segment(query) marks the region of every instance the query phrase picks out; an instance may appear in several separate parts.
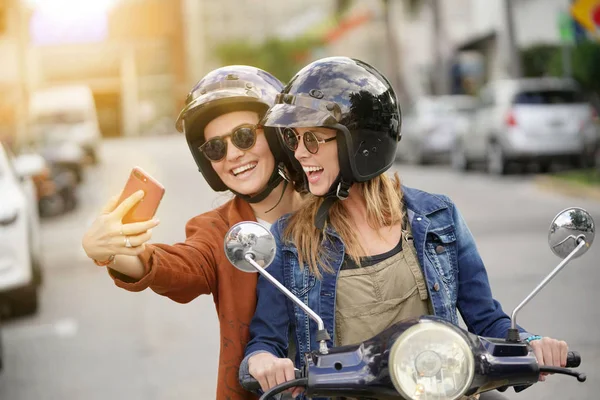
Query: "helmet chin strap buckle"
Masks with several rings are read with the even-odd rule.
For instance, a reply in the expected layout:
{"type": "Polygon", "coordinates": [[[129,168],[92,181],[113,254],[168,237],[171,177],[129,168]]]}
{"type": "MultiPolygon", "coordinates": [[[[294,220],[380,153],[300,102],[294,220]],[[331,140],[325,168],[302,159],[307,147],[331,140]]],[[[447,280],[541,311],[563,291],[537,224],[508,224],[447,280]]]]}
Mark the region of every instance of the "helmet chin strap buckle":
{"type": "Polygon", "coordinates": [[[332,185],[329,190],[327,194],[323,196],[325,199],[318,209],[315,215],[314,222],[316,228],[322,231],[328,218],[330,207],[338,200],[346,200],[349,195],[349,190],[353,183],[348,183],[343,180],[339,175],[336,180],[340,180],[334,193],[335,181],[332,185]]]}
{"type": "Polygon", "coordinates": [[[285,167],[283,163],[280,163],[278,166],[278,173],[283,179],[289,183],[291,183],[291,179],[285,169],[285,167]]]}
{"type": "Polygon", "coordinates": [[[341,181],[338,185],[336,192],[336,197],[340,200],[345,200],[348,198],[351,185],[352,184],[348,184],[343,181],[341,181]]]}
{"type": "MultiPolygon", "coordinates": [[[[245,201],[249,203],[258,203],[262,201],[269,196],[271,192],[282,182],[283,176],[281,173],[280,168],[278,165],[273,171],[266,186],[257,194],[253,195],[253,196],[241,194],[231,189],[230,191],[245,201]]],[[[284,188],[285,191],[285,185],[284,188]]]]}

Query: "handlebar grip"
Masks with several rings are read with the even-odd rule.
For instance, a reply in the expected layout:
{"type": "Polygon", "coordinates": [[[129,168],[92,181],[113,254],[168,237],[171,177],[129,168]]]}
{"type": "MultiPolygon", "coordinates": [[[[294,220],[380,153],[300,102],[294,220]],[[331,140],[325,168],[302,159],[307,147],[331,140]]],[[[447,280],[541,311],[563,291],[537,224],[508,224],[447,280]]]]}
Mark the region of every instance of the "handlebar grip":
{"type": "Polygon", "coordinates": [[[259,382],[250,375],[248,375],[242,379],[240,383],[243,388],[248,391],[252,392],[256,392],[261,389],[259,382]]]}
{"type": "Polygon", "coordinates": [[[566,367],[569,368],[576,368],[580,366],[581,362],[581,357],[579,353],[575,351],[569,351],[567,356],[567,360],[566,367]]]}
{"type": "MultiPolygon", "coordinates": [[[[569,351],[567,357],[566,368],[578,368],[581,362],[581,357],[579,353],[575,351],[569,351]]],[[[515,392],[518,393],[526,389],[532,385],[522,385],[520,386],[514,386],[515,392]]],[[[577,378],[581,382],[585,381],[585,376],[577,378]]],[[[503,392],[506,388],[500,388],[504,390],[499,390],[503,392]]]]}
{"type": "MultiPolygon", "coordinates": [[[[241,381],[241,386],[246,390],[252,392],[257,392],[262,389],[261,388],[260,384],[255,378],[248,374],[241,381]]],[[[299,379],[303,377],[303,375],[301,371],[297,369],[295,369],[295,379],[299,379]]]]}

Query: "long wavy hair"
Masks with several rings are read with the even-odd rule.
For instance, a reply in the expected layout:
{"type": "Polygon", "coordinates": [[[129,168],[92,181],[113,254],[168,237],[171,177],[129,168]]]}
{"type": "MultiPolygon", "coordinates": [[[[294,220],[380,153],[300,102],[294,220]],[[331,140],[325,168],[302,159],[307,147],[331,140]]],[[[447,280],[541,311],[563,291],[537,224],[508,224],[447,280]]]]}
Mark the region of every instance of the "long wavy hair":
{"type": "MultiPolygon", "coordinates": [[[[320,206],[323,202],[323,198],[308,194],[303,207],[291,216],[288,224],[284,232],[284,240],[294,243],[298,249],[298,260],[301,267],[307,264],[311,273],[320,279],[323,272],[333,272],[330,264],[333,255],[326,252],[322,242],[327,238],[314,226],[314,218],[320,206]]],[[[366,182],[354,184],[351,190],[358,192],[366,205],[367,215],[367,221],[370,227],[377,230],[384,227],[396,225],[403,220],[402,194],[400,180],[396,173],[393,177],[383,174],[366,182]]],[[[329,220],[325,223],[325,228],[329,225],[333,228],[343,241],[347,255],[356,263],[360,263],[360,257],[366,255],[365,249],[362,245],[357,234],[357,229],[344,205],[344,201],[336,201],[329,211],[329,220]]]]}

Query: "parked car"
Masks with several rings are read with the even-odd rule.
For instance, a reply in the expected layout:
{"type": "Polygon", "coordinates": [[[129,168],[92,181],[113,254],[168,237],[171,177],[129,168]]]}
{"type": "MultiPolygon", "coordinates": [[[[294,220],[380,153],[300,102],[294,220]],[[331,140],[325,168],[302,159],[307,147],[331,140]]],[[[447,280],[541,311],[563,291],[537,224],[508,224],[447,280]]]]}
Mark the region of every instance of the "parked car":
{"type": "Polygon", "coordinates": [[[36,90],[32,95],[29,104],[29,131],[26,138],[29,142],[44,143],[47,148],[49,144],[74,143],[83,149],[90,162],[95,163],[98,159],[98,151],[101,140],[101,133],[95,103],[91,89],[84,85],[63,85],[36,90]]]}
{"type": "Polygon", "coordinates": [[[430,96],[419,98],[407,111],[403,116],[402,137],[402,145],[398,147],[397,159],[419,164],[424,164],[435,161],[449,161],[456,136],[468,128],[469,121],[471,114],[475,109],[477,102],[475,97],[464,95],[448,95],[446,96],[430,96]]]}
{"type": "Polygon", "coordinates": [[[2,372],[4,365],[4,351],[2,333],[2,319],[0,315],[0,372],[2,372]]]}
{"type": "MultiPolygon", "coordinates": [[[[78,201],[77,190],[78,184],[81,179],[78,173],[83,174],[83,170],[78,167],[76,160],[83,157],[83,150],[74,144],[56,147],[51,152],[49,148],[41,155],[44,159],[46,165],[39,172],[31,177],[36,190],[38,211],[41,218],[50,217],[63,214],[76,208],[78,201]],[[72,146],[77,149],[69,150],[72,146]]],[[[15,146],[13,140],[4,141],[0,139],[4,144],[5,150],[8,154],[17,153],[36,153],[36,148],[32,146],[25,147],[20,149],[15,146]]]]}
{"type": "Polygon", "coordinates": [[[35,313],[38,307],[38,290],[42,280],[41,259],[41,240],[36,189],[31,177],[40,174],[45,167],[45,160],[39,154],[26,154],[15,158],[0,143],[0,311],[8,311],[13,315],[25,315],[35,313]]]}
{"type": "Polygon", "coordinates": [[[90,156],[82,146],[71,139],[60,135],[42,134],[37,133],[29,135],[26,140],[21,138],[16,147],[19,152],[28,153],[32,152],[41,154],[48,164],[54,169],[68,170],[76,178],[76,182],[80,183],[84,180],[85,170],[91,160],[90,156]]]}
{"type": "Polygon", "coordinates": [[[453,150],[452,163],[455,168],[464,170],[469,169],[474,162],[483,162],[491,174],[506,174],[509,164],[537,162],[543,171],[548,169],[553,161],[565,162],[579,167],[586,158],[590,148],[597,145],[597,126],[594,122],[595,112],[578,85],[573,80],[560,78],[530,78],[528,79],[495,81],[482,88],[478,107],[469,130],[457,138],[453,150]]]}

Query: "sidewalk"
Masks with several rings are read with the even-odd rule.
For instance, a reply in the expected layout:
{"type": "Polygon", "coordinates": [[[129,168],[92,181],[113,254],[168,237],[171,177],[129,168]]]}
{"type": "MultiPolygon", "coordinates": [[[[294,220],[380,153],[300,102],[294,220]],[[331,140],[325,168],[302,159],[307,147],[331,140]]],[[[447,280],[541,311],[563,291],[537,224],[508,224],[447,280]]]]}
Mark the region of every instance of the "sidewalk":
{"type": "Polygon", "coordinates": [[[550,175],[545,175],[536,177],[536,185],[543,190],[555,192],[572,197],[588,199],[594,200],[600,202],[600,186],[590,185],[583,183],[571,181],[566,179],[550,175]]]}

